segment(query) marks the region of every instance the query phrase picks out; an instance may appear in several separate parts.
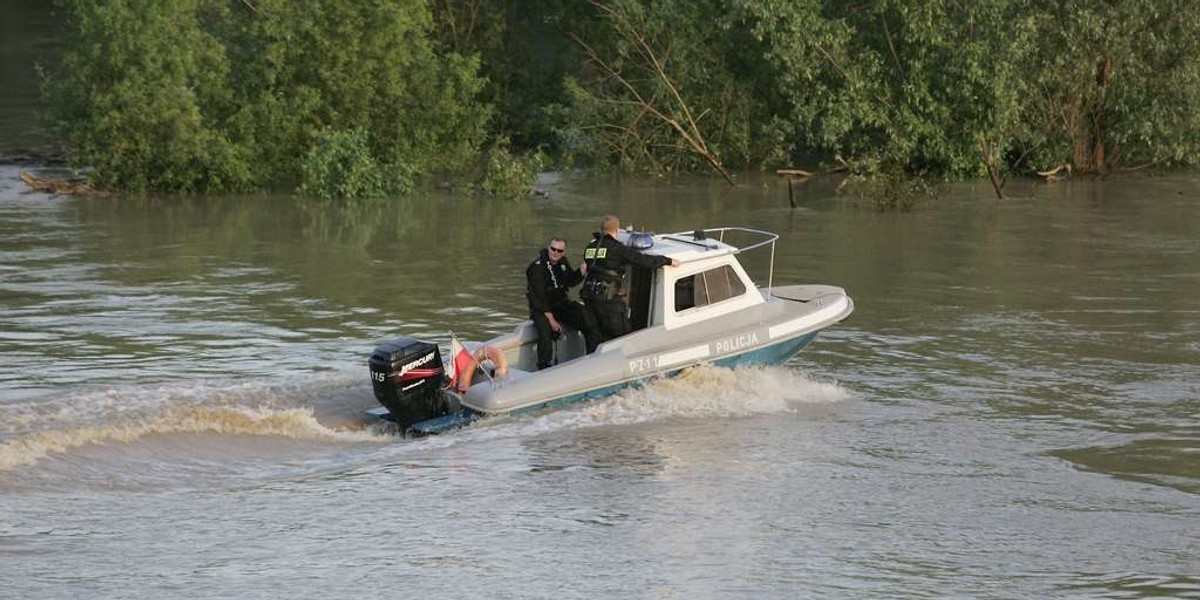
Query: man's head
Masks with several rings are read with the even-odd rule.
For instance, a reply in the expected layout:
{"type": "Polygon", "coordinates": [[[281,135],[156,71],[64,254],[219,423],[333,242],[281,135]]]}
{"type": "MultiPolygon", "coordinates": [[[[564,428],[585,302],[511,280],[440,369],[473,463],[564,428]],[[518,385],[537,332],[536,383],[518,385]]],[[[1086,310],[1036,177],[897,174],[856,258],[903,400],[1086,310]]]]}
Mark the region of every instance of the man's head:
{"type": "Polygon", "coordinates": [[[618,234],[620,227],[620,222],[619,218],[613,215],[605,215],[602,220],[602,232],[613,236],[614,237],[618,234]]]}
{"type": "Polygon", "coordinates": [[[547,250],[549,258],[552,263],[557,263],[565,254],[567,247],[567,242],[562,237],[554,237],[549,240],[547,247],[547,250]]]}

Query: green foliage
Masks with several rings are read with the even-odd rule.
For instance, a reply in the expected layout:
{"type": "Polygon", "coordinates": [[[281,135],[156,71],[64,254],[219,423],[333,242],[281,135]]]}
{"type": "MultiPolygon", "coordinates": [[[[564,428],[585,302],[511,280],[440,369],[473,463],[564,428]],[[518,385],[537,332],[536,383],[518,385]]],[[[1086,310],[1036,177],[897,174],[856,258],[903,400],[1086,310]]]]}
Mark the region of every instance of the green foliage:
{"type": "Polygon", "coordinates": [[[253,179],[248,153],[224,134],[207,107],[228,95],[222,82],[231,67],[220,43],[202,29],[200,14],[204,0],[182,0],[178,2],[139,1],[95,3],[84,0],[61,0],[60,6],[73,17],[73,51],[68,53],[61,74],[47,82],[46,89],[57,101],[62,128],[74,161],[94,167],[94,182],[101,186],[138,190],[174,190],[186,192],[210,189],[245,189],[253,179]]]}
{"type": "Polygon", "coordinates": [[[555,152],[562,150],[554,130],[566,123],[564,77],[579,71],[578,49],[571,35],[594,27],[595,12],[588,3],[577,0],[432,0],[435,38],[440,50],[480,58],[480,73],[488,82],[480,96],[497,110],[490,127],[495,139],[508,138],[516,150],[550,148],[555,152]]]}
{"type": "Polygon", "coordinates": [[[1193,2],[1148,0],[1120,3],[1062,0],[1050,4],[1028,0],[983,0],[969,4],[900,2],[895,0],[770,2],[730,0],[748,16],[754,34],[766,44],[775,80],[789,107],[778,121],[783,137],[796,141],[795,150],[841,155],[854,162],[938,178],[979,176],[984,168],[1027,171],[1072,161],[1078,171],[1104,171],[1116,158],[1147,163],[1195,164],[1200,157],[1200,118],[1194,109],[1200,98],[1200,19],[1193,2]]]}
{"type": "Polygon", "coordinates": [[[503,138],[489,151],[485,176],[481,185],[483,190],[497,199],[514,200],[529,196],[534,181],[538,173],[545,165],[545,156],[539,151],[534,151],[525,156],[515,155],[508,150],[508,140],[503,138]]]}
{"type": "Polygon", "coordinates": [[[411,187],[413,177],[468,168],[484,139],[490,108],[477,100],[483,86],[477,59],[434,50],[432,17],[425,0],[331,0],[323,2],[191,0],[167,3],[151,0],[94,3],[81,0],[59,0],[74,29],[63,70],[49,85],[76,162],[94,165],[101,183],[129,189],[175,191],[223,191],[290,183],[303,178],[308,193],[372,195],[411,187]],[[329,169],[351,169],[338,175],[329,169]]]}
{"type": "Polygon", "coordinates": [[[796,140],[798,148],[833,155],[888,171],[939,177],[976,176],[982,174],[980,140],[1004,147],[1019,119],[1022,84],[1018,67],[1031,32],[1026,18],[1007,0],[984,0],[968,4],[894,2],[879,0],[858,3],[852,10],[846,1],[769,3],[734,0],[752,18],[754,34],[770,46],[767,56],[775,69],[775,79],[789,106],[779,122],[784,139],[796,140]]]}
{"type": "Polygon", "coordinates": [[[1043,167],[1070,162],[1077,172],[1105,172],[1118,166],[1183,165],[1200,163],[1200,91],[1200,12],[1191,0],[1135,0],[1113,3],[1076,0],[1059,0],[1047,6],[1033,2],[1025,9],[1036,15],[1037,43],[1026,71],[1030,85],[1028,129],[1023,141],[1034,149],[1033,165],[1043,167]]]}
{"type": "Polygon", "coordinates": [[[726,0],[613,0],[597,5],[595,22],[575,38],[587,60],[577,76],[566,80],[571,109],[566,125],[559,130],[564,146],[586,156],[618,165],[624,169],[659,173],[707,168],[710,161],[696,148],[701,145],[731,167],[747,167],[778,157],[777,148],[761,143],[772,96],[759,85],[764,67],[758,59],[763,49],[730,14],[726,0]]]}
{"type": "Polygon", "coordinates": [[[844,161],[858,177],[883,181],[882,190],[914,177],[931,181],[989,175],[999,191],[1006,176],[1071,163],[1077,172],[1104,173],[1120,167],[1195,165],[1200,158],[1200,15],[1193,0],[908,2],[901,0],[435,0],[123,0],[119,2],[55,0],[69,21],[65,62],[45,83],[74,162],[93,166],[97,185],[135,190],[221,191],[301,184],[305,193],[343,197],[401,194],[432,174],[456,177],[484,160],[484,189],[500,198],[521,196],[549,151],[559,165],[570,161],[652,173],[790,165],[798,161],[844,161]]]}
{"type": "Polygon", "coordinates": [[[371,153],[367,133],[360,128],[348,131],[329,131],[322,135],[306,156],[302,166],[302,183],[298,191],[302,194],[323,198],[347,199],[352,198],[371,198],[408,193],[412,190],[411,173],[402,171],[403,175],[391,174],[396,172],[381,165],[371,153]]]}

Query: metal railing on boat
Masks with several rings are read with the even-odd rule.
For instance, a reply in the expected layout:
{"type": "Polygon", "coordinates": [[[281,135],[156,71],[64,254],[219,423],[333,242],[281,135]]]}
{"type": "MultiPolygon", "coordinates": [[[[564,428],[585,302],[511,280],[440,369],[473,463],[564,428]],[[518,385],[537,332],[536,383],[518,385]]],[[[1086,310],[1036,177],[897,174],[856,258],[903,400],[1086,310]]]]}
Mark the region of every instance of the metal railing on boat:
{"type": "Polygon", "coordinates": [[[768,271],[767,292],[769,296],[773,286],[773,270],[775,254],[775,242],[779,239],[779,235],[772,232],[743,227],[732,226],[703,229],[666,234],[661,237],[665,239],[707,247],[701,240],[714,238],[721,243],[734,248],[734,254],[738,254],[762,247],[766,245],[770,245],[770,257],[768,271]],[[725,241],[725,235],[729,232],[739,232],[761,236],[765,239],[746,246],[736,246],[725,241]],[[703,237],[696,235],[702,233],[703,237]],[[681,236],[689,236],[690,239],[681,236]]]}

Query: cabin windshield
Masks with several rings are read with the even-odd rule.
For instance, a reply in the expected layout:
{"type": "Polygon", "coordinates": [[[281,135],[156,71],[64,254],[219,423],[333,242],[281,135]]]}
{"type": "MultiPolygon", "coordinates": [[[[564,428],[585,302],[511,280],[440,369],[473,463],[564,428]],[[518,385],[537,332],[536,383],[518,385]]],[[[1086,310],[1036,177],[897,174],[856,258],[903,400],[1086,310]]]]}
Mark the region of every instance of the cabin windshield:
{"type": "Polygon", "coordinates": [[[746,292],[746,287],[736,272],[727,264],[675,280],[675,302],[674,311],[679,312],[716,303],[742,295],[746,292]]]}

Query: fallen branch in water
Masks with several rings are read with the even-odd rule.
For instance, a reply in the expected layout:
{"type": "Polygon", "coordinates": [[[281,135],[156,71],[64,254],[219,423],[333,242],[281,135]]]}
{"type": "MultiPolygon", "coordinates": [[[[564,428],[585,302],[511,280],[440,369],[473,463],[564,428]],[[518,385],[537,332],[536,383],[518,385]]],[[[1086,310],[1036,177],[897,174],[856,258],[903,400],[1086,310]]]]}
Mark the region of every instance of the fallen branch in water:
{"type": "Polygon", "coordinates": [[[788,195],[789,203],[792,208],[797,207],[794,188],[796,184],[804,182],[815,175],[823,175],[846,172],[850,171],[850,165],[843,160],[840,156],[837,156],[838,165],[815,173],[812,171],[796,168],[777,169],[776,174],[786,178],[788,185],[788,195]]]}
{"type": "Polygon", "coordinates": [[[62,177],[44,177],[36,175],[29,171],[20,171],[19,178],[34,192],[38,192],[63,195],[82,196],[109,196],[109,191],[96,189],[84,178],[76,176],[62,177]]]}
{"type": "Polygon", "coordinates": [[[1048,183],[1069,179],[1072,174],[1072,169],[1071,164],[1067,163],[1045,171],[1036,171],[1037,175],[1041,176],[1047,184],[1048,183]]]}

